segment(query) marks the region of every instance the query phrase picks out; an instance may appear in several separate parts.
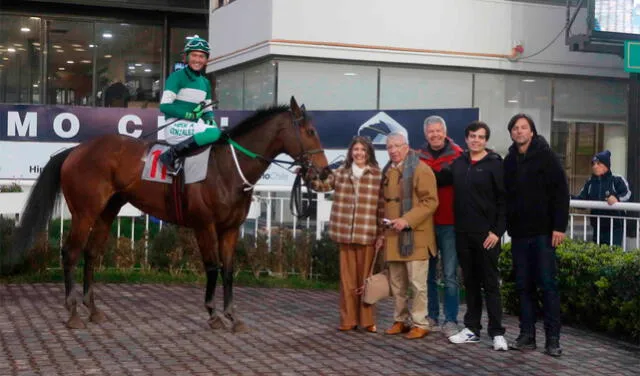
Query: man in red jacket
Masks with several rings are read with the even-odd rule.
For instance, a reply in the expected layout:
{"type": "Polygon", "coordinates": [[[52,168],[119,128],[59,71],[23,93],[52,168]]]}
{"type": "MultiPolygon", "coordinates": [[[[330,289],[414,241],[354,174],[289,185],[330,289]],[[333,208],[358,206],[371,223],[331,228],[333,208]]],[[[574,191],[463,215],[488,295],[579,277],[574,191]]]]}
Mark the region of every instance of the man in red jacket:
{"type": "MultiPolygon", "coordinates": [[[[442,259],[445,298],[444,299],[444,321],[441,330],[446,338],[458,333],[457,319],[459,308],[459,287],[457,275],[458,262],[455,243],[453,199],[453,178],[450,167],[454,160],[462,154],[463,150],[448,137],[445,119],[439,116],[430,116],[425,119],[423,126],[426,142],[421,151],[421,160],[430,166],[436,176],[438,191],[438,198],[440,203],[435,213],[434,218],[437,245],[442,259]]],[[[434,329],[439,325],[439,316],[440,312],[438,294],[438,284],[436,279],[437,269],[437,257],[432,257],[429,263],[428,278],[428,314],[430,323],[434,329]]]]}

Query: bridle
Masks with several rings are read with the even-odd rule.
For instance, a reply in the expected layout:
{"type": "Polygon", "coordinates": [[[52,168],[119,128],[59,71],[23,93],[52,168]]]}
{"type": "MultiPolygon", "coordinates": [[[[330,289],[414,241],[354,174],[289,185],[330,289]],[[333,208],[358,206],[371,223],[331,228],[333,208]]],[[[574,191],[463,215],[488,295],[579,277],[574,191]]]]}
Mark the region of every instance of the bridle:
{"type": "MultiPolygon", "coordinates": [[[[293,161],[289,161],[269,158],[263,156],[249,151],[231,139],[228,140],[230,145],[231,151],[239,173],[244,183],[244,191],[252,190],[255,185],[248,182],[241,170],[235,151],[236,148],[252,158],[257,158],[270,164],[274,164],[290,172],[292,167],[299,167],[296,173],[296,177],[293,184],[290,199],[290,211],[299,219],[305,219],[309,217],[311,213],[311,192],[310,181],[302,178],[310,172],[314,172],[319,178],[322,174],[322,170],[315,166],[311,160],[312,155],[325,152],[323,148],[306,150],[302,141],[301,133],[302,129],[301,122],[306,120],[306,111],[302,105],[302,116],[296,118],[292,110],[288,110],[291,116],[291,123],[295,133],[297,142],[299,146],[300,153],[293,157],[293,161]],[[302,190],[303,180],[307,190],[306,204],[302,196],[302,190]]],[[[307,132],[313,132],[313,130],[307,130],[307,132]]]]}
{"type": "MultiPolygon", "coordinates": [[[[311,213],[311,193],[310,180],[301,178],[307,175],[310,170],[320,177],[322,173],[312,162],[310,157],[314,154],[323,153],[324,149],[317,149],[305,150],[301,137],[301,122],[306,119],[306,112],[303,105],[302,110],[302,116],[298,118],[295,117],[292,111],[290,111],[292,118],[292,126],[294,127],[296,136],[300,147],[301,153],[296,157],[294,157],[294,162],[292,166],[298,165],[300,168],[293,184],[290,199],[290,211],[299,219],[305,219],[309,217],[311,213]],[[305,204],[302,197],[302,187],[303,179],[307,190],[307,203],[305,204]]],[[[313,132],[313,130],[307,130],[307,132],[313,132]]]]}

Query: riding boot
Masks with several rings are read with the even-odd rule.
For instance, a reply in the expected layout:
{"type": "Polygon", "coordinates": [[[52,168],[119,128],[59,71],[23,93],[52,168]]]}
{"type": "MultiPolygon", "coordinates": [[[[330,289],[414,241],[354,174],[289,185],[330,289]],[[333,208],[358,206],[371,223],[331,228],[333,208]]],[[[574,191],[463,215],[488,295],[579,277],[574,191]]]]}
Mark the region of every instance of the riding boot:
{"type": "Polygon", "coordinates": [[[189,138],[177,144],[170,146],[170,148],[160,155],[159,159],[161,163],[167,167],[167,172],[174,175],[180,170],[175,168],[175,163],[177,159],[182,157],[196,149],[200,147],[195,141],[193,137],[189,137],[189,138]]]}

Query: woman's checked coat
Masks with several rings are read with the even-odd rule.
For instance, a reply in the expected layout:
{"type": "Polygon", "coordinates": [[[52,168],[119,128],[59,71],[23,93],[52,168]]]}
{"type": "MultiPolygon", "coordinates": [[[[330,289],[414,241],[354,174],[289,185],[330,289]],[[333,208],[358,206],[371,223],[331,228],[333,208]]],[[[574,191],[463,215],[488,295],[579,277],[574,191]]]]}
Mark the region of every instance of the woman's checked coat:
{"type": "Polygon", "coordinates": [[[368,166],[360,179],[356,196],[354,181],[355,179],[352,175],[351,169],[343,166],[333,172],[333,181],[331,186],[335,188],[334,198],[329,225],[329,237],[337,243],[350,244],[371,245],[375,243],[376,237],[379,233],[377,219],[379,191],[382,178],[381,170],[376,167],[368,166]]]}

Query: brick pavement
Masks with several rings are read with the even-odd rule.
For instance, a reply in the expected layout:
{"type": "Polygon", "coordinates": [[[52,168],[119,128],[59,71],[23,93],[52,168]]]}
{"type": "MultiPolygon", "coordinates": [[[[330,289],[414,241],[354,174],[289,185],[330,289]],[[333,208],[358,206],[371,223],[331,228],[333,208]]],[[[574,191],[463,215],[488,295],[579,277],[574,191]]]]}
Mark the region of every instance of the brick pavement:
{"type": "MultiPolygon", "coordinates": [[[[566,355],[558,359],[543,355],[541,349],[529,353],[493,351],[485,334],[480,344],[452,345],[436,332],[424,339],[411,341],[395,336],[357,332],[340,332],[336,330],[338,296],[337,292],[255,288],[238,288],[234,289],[238,311],[251,330],[238,334],[209,329],[203,303],[203,287],[197,286],[134,285],[121,284],[97,285],[98,302],[110,321],[99,325],[89,323],[87,330],[66,330],[64,323],[68,316],[62,305],[63,284],[13,284],[0,286],[0,375],[343,375],[637,375],[640,368],[640,348],[577,329],[565,327],[562,340],[566,355]]],[[[391,324],[392,302],[388,300],[379,305],[378,326],[380,332],[391,324]]],[[[512,340],[517,334],[517,317],[506,316],[507,340],[512,340]]],[[[219,288],[215,299],[221,304],[221,292],[219,288]]]]}

